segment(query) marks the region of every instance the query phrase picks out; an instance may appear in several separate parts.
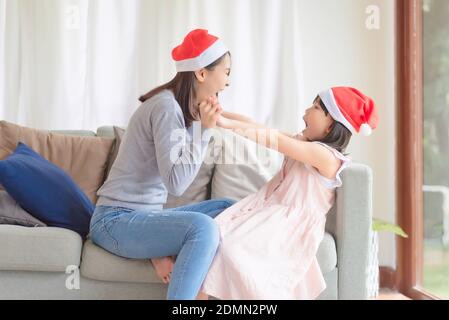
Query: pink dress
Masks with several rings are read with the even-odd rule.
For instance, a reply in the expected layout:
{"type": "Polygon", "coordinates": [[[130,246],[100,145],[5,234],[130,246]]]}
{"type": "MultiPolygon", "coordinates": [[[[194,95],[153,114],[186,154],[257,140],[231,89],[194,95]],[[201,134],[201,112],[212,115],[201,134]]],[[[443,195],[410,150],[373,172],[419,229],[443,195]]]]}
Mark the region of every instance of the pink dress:
{"type": "Polygon", "coordinates": [[[202,292],[220,299],[315,299],[326,287],[325,282],[316,258],[316,254],[325,232],[326,215],[334,203],[335,188],[341,186],[340,172],[350,163],[350,159],[327,145],[321,144],[334,153],[336,157],[343,160],[334,180],[323,177],[314,168],[287,157],[284,160],[281,170],[257,192],[246,197],[214,218],[220,227],[220,245],[201,289],[202,292]]]}

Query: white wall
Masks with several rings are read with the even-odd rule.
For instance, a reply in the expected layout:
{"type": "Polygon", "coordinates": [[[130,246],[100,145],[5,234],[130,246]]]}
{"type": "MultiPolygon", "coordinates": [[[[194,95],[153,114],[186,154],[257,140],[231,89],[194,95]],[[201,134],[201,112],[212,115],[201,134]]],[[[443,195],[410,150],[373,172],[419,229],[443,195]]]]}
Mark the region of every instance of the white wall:
{"type": "MultiPolygon", "coordinates": [[[[354,160],[367,164],[372,168],[374,179],[374,201],[373,206],[374,216],[389,221],[395,222],[396,198],[396,182],[395,159],[396,155],[395,118],[395,83],[394,28],[395,24],[394,1],[388,0],[312,0],[300,0],[300,21],[302,57],[304,66],[305,99],[310,103],[320,90],[329,86],[348,85],[356,87],[372,97],[377,104],[380,120],[379,126],[370,137],[354,137],[348,150],[354,160]],[[379,29],[370,30],[365,27],[365,21],[369,15],[365,11],[368,5],[379,6],[380,22],[379,29]]],[[[394,237],[389,234],[380,233],[380,265],[395,267],[396,262],[394,237]]]]}

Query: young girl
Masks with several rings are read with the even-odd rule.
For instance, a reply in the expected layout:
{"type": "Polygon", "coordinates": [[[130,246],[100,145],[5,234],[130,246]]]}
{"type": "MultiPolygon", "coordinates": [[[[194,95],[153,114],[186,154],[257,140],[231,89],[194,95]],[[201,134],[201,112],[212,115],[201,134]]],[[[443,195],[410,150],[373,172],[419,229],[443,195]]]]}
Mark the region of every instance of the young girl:
{"type": "Polygon", "coordinates": [[[215,218],[220,230],[220,244],[216,255],[202,286],[202,297],[206,294],[222,299],[315,299],[325,288],[325,283],[315,255],[324,236],[326,215],[334,202],[335,188],[342,186],[340,174],[351,160],[342,154],[348,143],[352,134],[358,132],[368,135],[377,125],[378,120],[374,102],[358,90],[348,87],[335,87],[320,93],[303,117],[306,127],[301,133],[293,136],[271,130],[271,135],[266,132],[267,128],[239,115],[223,112],[217,125],[234,131],[268,147],[277,146],[277,150],[286,156],[279,173],[257,192],[248,196],[224,211],[215,218]]]}

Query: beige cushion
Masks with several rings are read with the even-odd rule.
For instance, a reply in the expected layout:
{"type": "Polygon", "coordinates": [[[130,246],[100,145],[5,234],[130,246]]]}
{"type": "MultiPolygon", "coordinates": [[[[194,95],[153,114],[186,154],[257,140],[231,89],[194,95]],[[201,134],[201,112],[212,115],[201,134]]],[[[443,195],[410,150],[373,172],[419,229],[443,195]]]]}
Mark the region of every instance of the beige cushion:
{"type": "Polygon", "coordinates": [[[212,183],[211,194],[211,198],[220,198],[224,197],[236,200],[240,200],[248,195],[257,191],[280,170],[282,163],[283,155],[276,151],[269,149],[239,135],[229,130],[217,129],[218,133],[215,144],[217,148],[221,145],[222,151],[216,162],[212,183]]]}
{"type": "Polygon", "coordinates": [[[99,188],[104,182],[106,168],[113,143],[113,139],[97,137],[64,135],[44,130],[39,130],[23,127],[4,121],[0,121],[0,159],[4,159],[14,151],[19,141],[23,142],[35,151],[70,175],[77,185],[84,191],[91,201],[95,204],[97,199],[96,193],[99,188]]]}
{"type": "Polygon", "coordinates": [[[111,151],[111,155],[109,157],[106,173],[106,177],[108,176],[114,162],[117,157],[120,146],[123,136],[125,132],[125,129],[120,127],[114,126],[113,127],[114,139],[114,143],[113,147],[111,151]]]}
{"type": "Polygon", "coordinates": [[[149,259],[137,260],[139,259],[128,259],[114,255],[96,245],[88,238],[84,244],[81,267],[81,274],[86,277],[97,280],[108,281],[152,283],[162,283],[157,276],[149,259]]]}
{"type": "Polygon", "coordinates": [[[0,189],[0,224],[5,224],[18,225],[32,227],[42,227],[47,225],[34,217],[22,208],[20,206],[6,191],[0,189]]]}
{"type": "Polygon", "coordinates": [[[9,225],[0,225],[0,270],[40,271],[65,272],[68,265],[72,265],[79,266],[82,244],[81,238],[77,233],[67,229],[52,227],[28,228],[28,227],[9,225]]]}

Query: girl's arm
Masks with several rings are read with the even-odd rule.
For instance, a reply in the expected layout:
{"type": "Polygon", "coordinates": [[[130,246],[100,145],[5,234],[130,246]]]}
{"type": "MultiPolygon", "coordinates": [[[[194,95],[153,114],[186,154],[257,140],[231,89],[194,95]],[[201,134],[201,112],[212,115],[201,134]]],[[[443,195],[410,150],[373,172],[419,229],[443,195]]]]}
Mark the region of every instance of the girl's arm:
{"type": "MultiPolygon", "coordinates": [[[[262,128],[268,128],[264,125],[260,124],[256,122],[252,119],[246,116],[236,113],[229,112],[225,111],[223,111],[221,115],[226,118],[232,120],[236,120],[242,122],[251,124],[255,127],[262,128]]],[[[282,132],[283,134],[293,138],[295,134],[290,133],[282,132]]]]}
{"type": "Polygon", "coordinates": [[[319,171],[321,175],[330,179],[334,178],[336,173],[341,165],[341,161],[333,155],[331,151],[319,144],[306,141],[300,136],[297,139],[278,131],[259,124],[250,123],[237,120],[228,119],[220,117],[217,123],[218,126],[232,130],[236,133],[267,147],[278,151],[289,157],[301,162],[311,165],[319,171]]]}
{"type": "Polygon", "coordinates": [[[237,113],[227,112],[228,111],[223,111],[221,115],[226,118],[228,119],[242,121],[242,122],[255,123],[252,119],[243,115],[237,113]]]}

